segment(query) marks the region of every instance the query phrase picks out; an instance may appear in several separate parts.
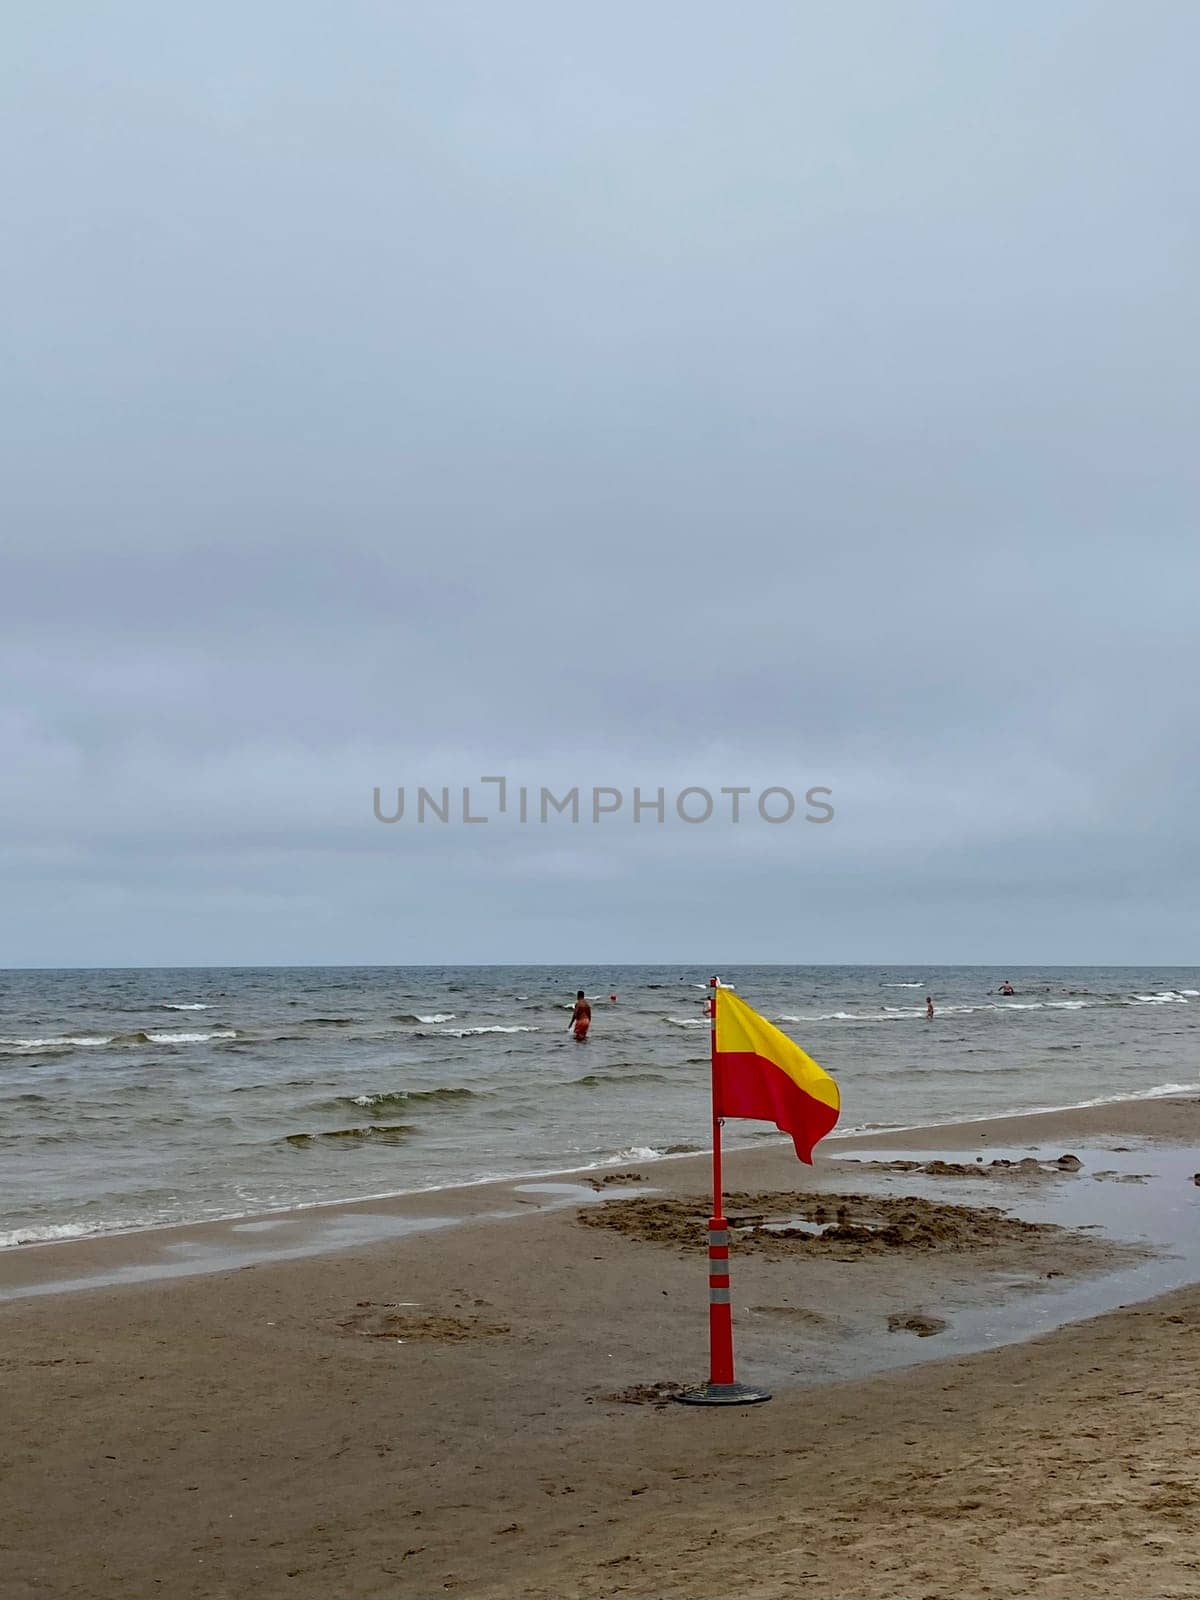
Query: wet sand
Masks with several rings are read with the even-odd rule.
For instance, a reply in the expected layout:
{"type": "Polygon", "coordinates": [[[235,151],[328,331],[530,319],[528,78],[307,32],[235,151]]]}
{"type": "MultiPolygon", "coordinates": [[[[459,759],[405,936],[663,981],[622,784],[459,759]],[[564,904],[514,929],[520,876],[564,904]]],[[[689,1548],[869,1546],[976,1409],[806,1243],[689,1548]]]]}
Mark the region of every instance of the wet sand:
{"type": "Polygon", "coordinates": [[[1015,1344],[989,1345],[1200,1276],[1189,1245],[1199,1219],[1200,1101],[1187,1098],[828,1143],[814,1172],[773,1141],[729,1158],[730,1213],[741,1207],[732,1283],[741,1375],[776,1387],[771,1405],[723,1413],[674,1406],[660,1397],[704,1373],[703,1159],[647,1164],[619,1183],[593,1189],[590,1178],[491,1186],[228,1224],[16,1250],[0,1256],[5,1474],[0,1490],[0,1590],[6,1599],[162,1595],[356,1600],[361,1596],[642,1596],[649,1600],[785,1596],[1200,1595],[1200,1494],[1193,1467],[1192,1421],[1200,1394],[1200,1291],[1191,1287],[1015,1344]],[[978,1179],[923,1170],[942,1153],[1040,1166],[978,1179]],[[1080,1169],[1054,1169],[1064,1153],[1078,1153],[1080,1169]]]}

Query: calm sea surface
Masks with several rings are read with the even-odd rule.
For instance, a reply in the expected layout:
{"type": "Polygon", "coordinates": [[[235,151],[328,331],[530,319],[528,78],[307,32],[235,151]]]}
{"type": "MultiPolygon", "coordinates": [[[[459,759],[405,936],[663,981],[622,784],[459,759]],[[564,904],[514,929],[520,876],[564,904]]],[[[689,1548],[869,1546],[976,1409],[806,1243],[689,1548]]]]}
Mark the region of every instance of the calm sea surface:
{"type": "MultiPolygon", "coordinates": [[[[0,1246],[619,1161],[707,1146],[708,1036],[702,1013],[706,972],[672,966],[595,968],[295,968],[0,972],[0,1246]],[[591,1038],[578,1046],[566,1029],[574,990],[583,985],[595,1007],[591,1038]]],[[[1197,969],[740,967],[720,972],[746,1000],[786,1030],[839,1079],[843,1097],[842,1132],[1168,1093],[1197,1086],[1200,1078],[1200,973],[1197,969]],[[938,1015],[925,1021],[924,995],[933,995],[938,1015]],[[1017,993],[998,995],[1006,977],[1017,993]]],[[[733,1122],[727,1131],[733,1144],[774,1132],[759,1123],[733,1122]]]]}

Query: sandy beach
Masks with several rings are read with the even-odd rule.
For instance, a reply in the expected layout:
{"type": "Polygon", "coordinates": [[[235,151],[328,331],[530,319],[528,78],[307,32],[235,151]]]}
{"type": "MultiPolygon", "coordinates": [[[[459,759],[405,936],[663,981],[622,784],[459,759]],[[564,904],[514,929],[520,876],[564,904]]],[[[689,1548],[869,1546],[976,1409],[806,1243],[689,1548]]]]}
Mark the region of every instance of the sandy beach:
{"type": "Polygon", "coordinates": [[[788,1596],[1200,1595],[1200,1512],[1191,1427],[1200,1387],[1200,1269],[1190,1250],[1200,1215],[1200,1099],[1178,1098],[828,1142],[810,1171],[775,1141],[730,1157],[728,1212],[737,1229],[732,1280],[740,1375],[774,1388],[770,1405],[726,1412],[674,1406],[666,1396],[704,1376],[704,1158],[663,1161],[611,1174],[469,1188],[272,1217],[10,1250],[0,1256],[5,1472],[0,1492],[0,1591],[8,1598],[185,1597],[564,1596],[694,1600],[788,1596]]]}

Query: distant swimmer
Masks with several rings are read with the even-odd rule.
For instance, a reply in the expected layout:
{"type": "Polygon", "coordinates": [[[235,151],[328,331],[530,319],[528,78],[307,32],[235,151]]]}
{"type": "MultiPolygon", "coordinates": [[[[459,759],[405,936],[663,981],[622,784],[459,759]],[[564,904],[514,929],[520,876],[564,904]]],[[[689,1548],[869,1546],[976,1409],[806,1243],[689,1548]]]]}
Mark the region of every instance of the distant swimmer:
{"type": "Polygon", "coordinates": [[[1000,988],[999,993],[1004,996],[1011,996],[1016,993],[1010,981],[1006,980],[1000,988]]]}
{"type": "Polygon", "coordinates": [[[614,993],[610,993],[609,998],[610,1003],[616,1003],[618,996],[614,993]]]}
{"type": "Polygon", "coordinates": [[[591,1007],[585,996],[584,990],[580,989],[577,993],[569,1028],[574,1033],[574,1037],[577,1042],[582,1042],[586,1040],[592,1016],[591,1007]]]}
{"type": "Polygon", "coordinates": [[[931,996],[926,996],[926,1020],[932,1020],[935,1012],[934,1004],[931,996]]]}

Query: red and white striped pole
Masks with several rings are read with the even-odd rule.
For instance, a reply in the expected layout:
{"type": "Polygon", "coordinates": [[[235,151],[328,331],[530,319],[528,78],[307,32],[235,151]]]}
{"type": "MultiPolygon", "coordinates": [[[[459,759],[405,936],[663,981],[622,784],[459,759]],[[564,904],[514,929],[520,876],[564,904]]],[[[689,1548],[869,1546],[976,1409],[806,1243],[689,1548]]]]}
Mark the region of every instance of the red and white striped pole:
{"type": "Polygon", "coordinates": [[[723,1214],[722,1121],[718,1076],[717,1015],[719,980],[716,976],[709,979],[710,1050],[711,1072],[713,1158],[713,1204],[708,1229],[710,1375],[707,1383],[676,1396],[683,1403],[706,1405],[750,1404],[770,1400],[771,1392],[737,1383],[735,1379],[729,1265],[729,1224],[723,1214]]]}

